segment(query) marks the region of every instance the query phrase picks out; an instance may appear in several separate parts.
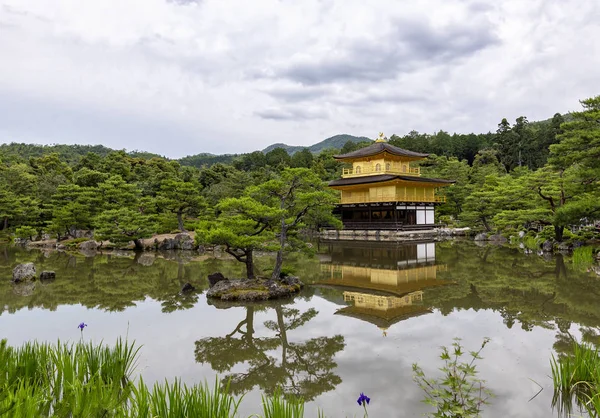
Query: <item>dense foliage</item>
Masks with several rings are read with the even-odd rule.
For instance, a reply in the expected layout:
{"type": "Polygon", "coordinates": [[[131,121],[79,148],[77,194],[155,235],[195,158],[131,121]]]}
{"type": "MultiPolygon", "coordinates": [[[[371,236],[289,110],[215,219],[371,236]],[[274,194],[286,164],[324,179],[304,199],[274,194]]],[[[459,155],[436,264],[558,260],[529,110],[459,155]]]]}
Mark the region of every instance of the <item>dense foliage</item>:
{"type": "MultiPolygon", "coordinates": [[[[310,204],[314,213],[306,217],[320,220],[309,225],[301,219],[294,226],[315,227],[336,222],[323,216],[334,200],[324,192],[326,181],[339,177],[343,165],[332,157],[339,152],[350,152],[369,143],[353,137],[340,146],[343,136],[335,136],[338,149],[328,148],[317,154],[309,148],[298,150],[291,155],[282,147],[240,155],[213,156],[201,154],[176,161],[141,152],[113,151],[101,146],[58,145],[45,147],[21,144],[0,145],[0,229],[28,239],[50,234],[60,238],[75,237],[78,230],[96,230],[99,235],[114,242],[137,241],[152,234],[206,228],[202,221],[218,221],[210,229],[237,228],[236,240],[252,234],[249,221],[255,219],[235,212],[235,204],[265,205],[272,209],[280,209],[281,201],[258,199],[259,192],[277,184],[283,188],[294,171],[304,169],[303,176],[315,187],[310,204]],[[238,216],[236,227],[231,226],[232,216],[238,216]],[[319,204],[322,208],[318,217],[315,211],[319,204]]],[[[477,134],[451,134],[441,131],[431,135],[412,132],[404,136],[391,135],[390,144],[417,151],[430,153],[430,158],[420,163],[425,176],[455,179],[457,184],[443,190],[448,202],[438,209],[439,221],[453,225],[468,226],[490,232],[507,232],[519,229],[551,227],[555,238],[560,241],[566,238],[565,227],[591,224],[600,217],[600,96],[582,101],[583,110],[564,117],[559,114],[546,121],[529,123],[526,117],[520,117],[512,124],[502,118],[495,133],[477,134]]],[[[271,215],[267,229],[260,232],[266,240],[280,235],[271,215]]],[[[254,236],[252,246],[265,243],[254,236]]],[[[211,241],[225,240],[214,232],[211,241]]],[[[284,217],[293,223],[294,214],[290,212],[284,217]]],[[[243,251],[247,245],[230,245],[243,251]]]]}

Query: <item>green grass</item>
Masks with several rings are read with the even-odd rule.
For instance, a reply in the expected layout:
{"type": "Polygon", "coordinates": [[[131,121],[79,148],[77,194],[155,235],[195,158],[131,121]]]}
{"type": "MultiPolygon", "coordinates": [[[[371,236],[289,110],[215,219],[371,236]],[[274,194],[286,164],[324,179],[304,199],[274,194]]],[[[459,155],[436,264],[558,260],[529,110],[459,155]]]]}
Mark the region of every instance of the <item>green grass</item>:
{"type": "Polygon", "coordinates": [[[562,412],[569,414],[572,409],[573,401],[581,409],[586,409],[593,416],[600,416],[600,354],[597,349],[587,344],[574,343],[572,355],[567,355],[557,358],[553,356],[551,360],[551,368],[554,387],[553,406],[558,408],[562,412]]]}
{"type": "Polygon", "coordinates": [[[574,249],[573,253],[572,260],[574,266],[580,269],[586,269],[594,263],[594,248],[587,246],[579,247],[574,249]]]}
{"type": "Polygon", "coordinates": [[[541,241],[537,238],[533,236],[525,236],[523,239],[523,243],[526,248],[533,250],[539,250],[541,246],[541,241]]]}
{"type": "MultiPolygon", "coordinates": [[[[239,417],[238,410],[242,398],[236,398],[229,393],[229,383],[224,385],[216,378],[213,385],[203,384],[188,386],[177,379],[172,382],[156,383],[151,387],[147,386],[141,377],[136,382],[133,376],[138,361],[139,347],[126,341],[119,339],[114,346],[98,345],[91,343],[59,343],[53,344],[30,342],[16,348],[9,346],[5,340],[0,341],[0,416],[21,417],[57,417],[172,418],[220,418],[239,417]]],[[[304,401],[299,398],[284,396],[279,390],[272,396],[263,396],[263,415],[251,415],[257,418],[300,418],[304,416],[304,401]]],[[[325,418],[320,410],[317,416],[325,418]]]]}
{"type": "Polygon", "coordinates": [[[278,388],[273,395],[269,397],[262,395],[263,415],[264,418],[300,418],[304,417],[304,402],[302,398],[294,397],[285,397],[278,388]]]}

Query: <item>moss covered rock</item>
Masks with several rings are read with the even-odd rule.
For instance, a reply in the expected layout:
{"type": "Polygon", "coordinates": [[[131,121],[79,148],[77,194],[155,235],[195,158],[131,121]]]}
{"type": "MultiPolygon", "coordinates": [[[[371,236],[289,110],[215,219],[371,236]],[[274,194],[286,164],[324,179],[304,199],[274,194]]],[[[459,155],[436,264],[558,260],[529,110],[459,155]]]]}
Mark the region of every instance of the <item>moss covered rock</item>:
{"type": "Polygon", "coordinates": [[[304,285],[297,277],[288,276],[280,280],[274,280],[256,279],[252,280],[244,279],[228,279],[222,280],[214,284],[207,292],[207,297],[217,298],[226,301],[260,301],[288,297],[300,291],[304,285]]]}

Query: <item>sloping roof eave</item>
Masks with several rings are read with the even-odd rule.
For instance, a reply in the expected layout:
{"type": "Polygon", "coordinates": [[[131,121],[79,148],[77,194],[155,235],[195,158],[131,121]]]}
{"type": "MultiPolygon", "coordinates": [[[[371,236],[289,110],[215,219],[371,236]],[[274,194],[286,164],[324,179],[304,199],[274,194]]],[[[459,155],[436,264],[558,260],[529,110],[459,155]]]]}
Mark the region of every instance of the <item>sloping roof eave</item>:
{"type": "Polygon", "coordinates": [[[364,158],[374,156],[382,153],[387,152],[393,155],[411,158],[425,158],[429,156],[429,154],[414,152],[397,147],[385,142],[378,142],[352,152],[344,154],[334,155],[333,157],[340,160],[347,159],[364,158]]]}
{"type": "Polygon", "coordinates": [[[456,182],[451,180],[428,178],[413,176],[393,175],[383,174],[379,175],[345,178],[330,181],[328,187],[345,186],[385,182],[395,180],[399,180],[417,183],[429,183],[446,184],[450,185],[456,182]]]}

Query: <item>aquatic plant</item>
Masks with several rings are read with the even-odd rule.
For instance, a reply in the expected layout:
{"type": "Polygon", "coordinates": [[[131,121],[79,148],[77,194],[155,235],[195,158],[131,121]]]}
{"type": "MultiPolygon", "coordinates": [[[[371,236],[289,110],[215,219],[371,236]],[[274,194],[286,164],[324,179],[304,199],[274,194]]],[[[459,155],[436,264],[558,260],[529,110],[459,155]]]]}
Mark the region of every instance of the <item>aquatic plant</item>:
{"type": "Polygon", "coordinates": [[[574,341],[572,354],[559,357],[552,356],[551,367],[554,390],[552,405],[562,412],[571,412],[573,401],[581,408],[587,409],[591,416],[598,416],[600,412],[600,353],[597,348],[585,343],[581,344],[574,341]]]}
{"type": "Polygon", "coordinates": [[[541,243],[540,239],[537,238],[533,236],[528,235],[523,238],[523,245],[528,249],[532,250],[536,250],[540,249],[541,243]]]}
{"type": "Polygon", "coordinates": [[[458,338],[456,337],[451,349],[443,345],[440,357],[444,362],[444,366],[438,369],[444,374],[441,378],[427,378],[419,365],[413,363],[413,378],[425,394],[424,402],[436,408],[435,412],[429,414],[429,416],[439,418],[470,418],[479,416],[482,406],[488,403],[489,398],[493,396],[492,392],[485,387],[485,381],[477,376],[475,361],[483,358],[479,355],[489,341],[489,338],[485,338],[479,350],[469,352],[470,360],[466,361],[460,361],[465,353],[458,338]]]}
{"type": "Polygon", "coordinates": [[[132,389],[131,376],[135,368],[138,350],[133,344],[121,340],[113,347],[81,343],[73,344],[59,342],[55,345],[35,343],[26,343],[18,348],[9,347],[4,339],[0,345],[0,412],[9,413],[13,416],[110,416],[121,410],[128,400],[132,389]]]}
{"type": "Polygon", "coordinates": [[[294,396],[285,396],[278,387],[271,396],[262,396],[263,418],[300,418],[304,417],[304,412],[305,402],[302,398],[294,396]]]}
{"type": "Polygon", "coordinates": [[[176,378],[173,382],[155,383],[151,390],[146,385],[141,377],[139,383],[133,391],[133,396],[128,406],[128,417],[142,418],[161,417],[187,417],[210,418],[227,418],[237,416],[237,411],[242,398],[236,400],[229,392],[229,384],[222,386],[218,379],[215,379],[215,385],[211,388],[207,383],[188,386],[176,378]]]}
{"type": "Polygon", "coordinates": [[[582,247],[574,248],[572,260],[574,266],[579,268],[581,270],[585,270],[594,263],[594,259],[593,248],[589,246],[584,246],[582,247]]]}
{"type": "Polygon", "coordinates": [[[370,403],[370,398],[363,393],[361,392],[359,397],[357,400],[358,405],[364,407],[365,415],[366,418],[368,416],[367,405],[368,404],[370,403]]]}

